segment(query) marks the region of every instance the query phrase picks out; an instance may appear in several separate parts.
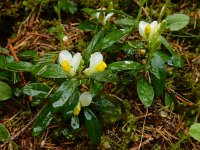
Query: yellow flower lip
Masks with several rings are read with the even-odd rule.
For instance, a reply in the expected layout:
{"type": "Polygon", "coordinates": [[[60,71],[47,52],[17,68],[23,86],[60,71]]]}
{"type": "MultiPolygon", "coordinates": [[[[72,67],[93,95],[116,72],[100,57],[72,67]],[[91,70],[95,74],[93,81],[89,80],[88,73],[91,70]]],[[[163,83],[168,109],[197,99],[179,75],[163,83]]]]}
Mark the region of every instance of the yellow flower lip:
{"type": "Polygon", "coordinates": [[[79,102],[75,108],[73,112],[74,115],[77,116],[78,116],[81,110],[81,103],[79,102]]]}
{"type": "Polygon", "coordinates": [[[149,24],[145,27],[145,31],[144,31],[147,38],[148,38],[151,32],[151,26],[149,24]]]}
{"type": "Polygon", "coordinates": [[[84,74],[89,75],[93,74],[94,73],[103,72],[107,66],[105,62],[103,60],[103,56],[100,52],[96,52],[92,54],[90,58],[90,61],[89,68],[86,68],[83,72],[84,74]]]}
{"type": "Polygon", "coordinates": [[[80,53],[76,53],[73,57],[72,55],[69,51],[65,50],[62,50],[59,54],[59,62],[64,71],[68,73],[72,76],[74,76],[76,73],[79,67],[82,57],[80,53]]]}
{"type": "Polygon", "coordinates": [[[95,67],[95,70],[98,72],[103,72],[107,66],[107,64],[103,61],[99,62],[95,67]]]}
{"type": "Polygon", "coordinates": [[[70,72],[71,68],[71,67],[68,61],[64,60],[63,60],[61,64],[62,67],[65,72],[70,72]]]}

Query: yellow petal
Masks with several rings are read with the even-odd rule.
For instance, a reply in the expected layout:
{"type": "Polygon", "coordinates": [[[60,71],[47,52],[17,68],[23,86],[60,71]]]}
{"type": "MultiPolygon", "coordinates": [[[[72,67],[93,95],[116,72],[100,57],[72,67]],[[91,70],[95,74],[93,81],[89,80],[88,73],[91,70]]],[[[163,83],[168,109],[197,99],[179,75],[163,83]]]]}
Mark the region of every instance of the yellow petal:
{"type": "Polygon", "coordinates": [[[151,27],[148,23],[148,25],[146,25],[145,30],[145,34],[147,38],[148,38],[151,32],[151,27]]]}
{"type": "Polygon", "coordinates": [[[95,67],[95,70],[98,72],[103,72],[107,66],[105,62],[103,61],[99,62],[95,67]]]}
{"type": "Polygon", "coordinates": [[[75,116],[79,115],[79,114],[81,110],[81,103],[79,102],[77,106],[75,108],[73,112],[73,113],[75,116]]]}
{"type": "Polygon", "coordinates": [[[63,61],[61,64],[62,67],[65,72],[69,72],[71,69],[71,67],[68,61],[64,60],[63,61]]]}

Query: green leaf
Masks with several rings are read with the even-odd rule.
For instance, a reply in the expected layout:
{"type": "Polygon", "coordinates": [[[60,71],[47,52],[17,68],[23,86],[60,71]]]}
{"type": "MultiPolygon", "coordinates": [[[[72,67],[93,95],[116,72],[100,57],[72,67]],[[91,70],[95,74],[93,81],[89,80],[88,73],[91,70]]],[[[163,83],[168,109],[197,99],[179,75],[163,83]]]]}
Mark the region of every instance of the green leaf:
{"type": "Polygon", "coordinates": [[[4,55],[0,55],[0,68],[4,68],[4,67],[6,63],[6,57],[4,55]]]}
{"type": "Polygon", "coordinates": [[[172,31],[177,31],[182,29],[183,28],[189,23],[190,17],[184,14],[180,14],[176,13],[172,15],[167,17],[166,20],[167,24],[167,28],[168,28],[172,31]]]}
{"type": "Polygon", "coordinates": [[[180,58],[182,57],[176,54],[174,54],[173,56],[172,54],[171,60],[173,63],[174,67],[178,67],[182,68],[184,66],[184,62],[182,58],[180,58]]]}
{"type": "Polygon", "coordinates": [[[88,135],[93,144],[98,144],[100,143],[102,130],[101,125],[99,121],[90,109],[86,108],[84,108],[84,110],[85,124],[87,131],[88,135]]]}
{"type": "Polygon", "coordinates": [[[52,111],[55,112],[59,111],[69,99],[69,98],[77,87],[77,86],[81,85],[80,84],[79,80],[71,79],[72,80],[68,80],[63,83],[53,95],[52,98],[52,111]]]}
{"type": "Polygon", "coordinates": [[[18,55],[22,58],[29,59],[29,58],[33,58],[37,53],[37,51],[35,50],[27,50],[22,52],[18,55]]]}
{"type": "Polygon", "coordinates": [[[190,136],[191,136],[196,140],[199,142],[200,142],[200,123],[195,123],[189,128],[189,132],[190,136]]]}
{"type": "Polygon", "coordinates": [[[99,97],[95,98],[95,109],[99,111],[101,113],[105,114],[107,118],[108,117],[115,117],[119,118],[121,115],[121,111],[120,106],[119,108],[116,102],[114,102],[113,98],[106,96],[100,96],[102,97],[97,98],[99,97]]]}
{"type": "Polygon", "coordinates": [[[20,90],[25,94],[26,94],[30,96],[41,98],[46,98],[49,93],[49,92],[51,89],[48,85],[41,83],[31,83],[26,85],[20,90]]]}
{"type": "Polygon", "coordinates": [[[172,55],[175,54],[176,54],[171,45],[164,37],[160,37],[162,38],[162,43],[172,55]]]}
{"type": "Polygon", "coordinates": [[[165,93],[165,97],[164,102],[165,100],[165,106],[172,106],[174,103],[174,99],[171,95],[166,92],[165,93]]]}
{"type": "Polygon", "coordinates": [[[99,73],[95,73],[88,76],[86,76],[86,77],[99,81],[104,82],[108,82],[115,83],[119,80],[118,79],[117,75],[112,72],[113,71],[107,70],[106,71],[99,73]]]}
{"type": "Polygon", "coordinates": [[[31,102],[31,106],[35,107],[41,105],[43,102],[44,104],[45,99],[43,98],[33,97],[32,101],[31,102]]]}
{"type": "Polygon", "coordinates": [[[126,17],[126,18],[119,19],[115,21],[115,24],[120,25],[125,25],[132,26],[134,24],[134,20],[129,18],[130,17],[126,17]]]}
{"type": "Polygon", "coordinates": [[[77,5],[74,1],[70,0],[59,0],[58,3],[58,8],[64,11],[64,12],[74,14],[77,10],[77,5]]]}
{"type": "Polygon", "coordinates": [[[162,75],[164,71],[165,73],[165,66],[163,61],[160,57],[159,55],[154,55],[154,56],[151,60],[151,69],[150,70],[152,74],[154,74],[155,77],[159,79],[161,78],[160,72],[162,75]]]}
{"type": "Polygon", "coordinates": [[[170,59],[171,55],[167,52],[161,49],[162,50],[156,51],[155,55],[159,55],[163,61],[164,63],[168,61],[170,59]]]}
{"type": "Polygon", "coordinates": [[[89,8],[82,8],[84,9],[80,9],[89,15],[93,17],[96,17],[96,10],[89,8]]]}
{"type": "Polygon", "coordinates": [[[145,4],[146,0],[139,0],[139,4],[141,8],[144,4],[145,4]]]}
{"type": "Polygon", "coordinates": [[[103,37],[105,31],[106,30],[102,29],[95,35],[94,36],[87,48],[83,51],[83,56],[85,61],[86,59],[86,62],[88,62],[91,55],[92,54],[100,49],[99,48],[99,47],[103,37]]]}
{"type": "Polygon", "coordinates": [[[154,75],[153,74],[152,83],[155,91],[155,95],[157,96],[160,96],[164,90],[165,88],[165,83],[167,75],[167,73],[163,70],[159,69],[158,72],[158,74],[159,78],[158,78],[154,75]]]}
{"type": "Polygon", "coordinates": [[[93,97],[99,94],[103,88],[104,85],[100,82],[98,81],[92,81],[94,82],[90,82],[90,91],[89,91],[92,95],[93,97]]]}
{"type": "Polygon", "coordinates": [[[70,76],[65,72],[64,71],[60,65],[54,64],[39,64],[41,65],[37,65],[32,72],[33,75],[38,76],[49,78],[67,78],[70,76]]]}
{"type": "Polygon", "coordinates": [[[122,38],[127,35],[127,32],[125,32],[121,30],[115,30],[111,32],[104,37],[101,42],[101,48],[102,50],[105,49],[109,47],[120,40],[122,38]]]}
{"type": "Polygon", "coordinates": [[[137,91],[139,98],[146,108],[147,107],[148,107],[152,105],[154,97],[154,93],[153,88],[149,83],[149,82],[143,79],[139,80],[137,82],[137,91]]]}
{"type": "Polygon", "coordinates": [[[0,94],[0,101],[6,100],[12,97],[12,89],[7,83],[3,82],[0,81],[0,85],[1,89],[0,94]]]}
{"type": "Polygon", "coordinates": [[[79,92],[78,91],[74,91],[70,97],[66,102],[63,107],[61,111],[64,113],[64,117],[67,119],[72,116],[73,112],[79,101],[79,92]]]}
{"type": "Polygon", "coordinates": [[[84,21],[80,23],[79,28],[80,29],[86,31],[93,31],[97,30],[97,24],[91,21],[87,21],[89,20],[85,21],[84,21]]]}
{"type": "Polygon", "coordinates": [[[132,61],[118,61],[113,63],[112,63],[108,65],[108,69],[112,71],[123,71],[130,70],[138,72],[143,68],[143,64],[142,66],[140,63],[132,61]]]}
{"type": "Polygon", "coordinates": [[[45,107],[39,115],[35,122],[33,126],[32,133],[34,136],[38,136],[42,134],[47,128],[51,122],[53,118],[53,116],[49,107],[47,107],[49,106],[45,107]]]}
{"type": "Polygon", "coordinates": [[[0,124],[0,141],[3,142],[4,142],[10,138],[10,136],[9,132],[3,124],[0,124]]]}
{"type": "Polygon", "coordinates": [[[8,63],[4,66],[10,70],[15,71],[19,72],[17,71],[24,71],[31,72],[32,71],[34,67],[32,63],[20,61],[19,62],[13,61],[15,62],[8,63]]]}

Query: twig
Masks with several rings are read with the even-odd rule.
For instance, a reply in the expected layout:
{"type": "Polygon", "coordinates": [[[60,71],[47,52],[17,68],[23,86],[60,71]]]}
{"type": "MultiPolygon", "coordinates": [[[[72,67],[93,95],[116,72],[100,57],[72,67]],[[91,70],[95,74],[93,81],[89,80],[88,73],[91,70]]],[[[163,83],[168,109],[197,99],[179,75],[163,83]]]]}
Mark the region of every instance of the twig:
{"type": "Polygon", "coordinates": [[[143,122],[142,133],[139,146],[138,149],[139,150],[140,150],[141,147],[143,142],[142,142],[144,134],[144,130],[146,118],[148,113],[148,108],[146,108],[146,114],[143,122]]]}

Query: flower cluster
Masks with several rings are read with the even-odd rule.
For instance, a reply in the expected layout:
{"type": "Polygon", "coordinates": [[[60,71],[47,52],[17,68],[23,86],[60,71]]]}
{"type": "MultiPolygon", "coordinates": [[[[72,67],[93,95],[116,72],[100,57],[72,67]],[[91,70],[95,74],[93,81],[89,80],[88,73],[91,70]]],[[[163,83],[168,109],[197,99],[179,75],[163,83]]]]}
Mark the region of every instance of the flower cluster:
{"type": "MultiPolygon", "coordinates": [[[[72,55],[69,51],[65,50],[64,50],[59,53],[59,62],[61,66],[65,72],[72,76],[75,76],[77,72],[80,65],[80,63],[82,59],[82,57],[80,53],[76,53],[73,57],[72,55]]],[[[105,62],[103,60],[103,56],[100,52],[96,52],[91,55],[90,60],[89,67],[84,70],[83,73],[86,75],[90,75],[94,73],[103,72],[107,66],[105,62]]],[[[81,107],[89,106],[92,101],[92,96],[89,92],[85,92],[81,94],[79,98],[79,101],[73,112],[73,114],[77,116],[80,112],[81,111],[81,107]]]]}
{"type": "MultiPolygon", "coordinates": [[[[65,50],[64,50],[59,53],[59,62],[65,72],[66,72],[72,76],[74,76],[76,74],[79,67],[80,63],[82,59],[82,57],[80,53],[76,53],[73,57],[72,55],[69,51],[65,50]]],[[[90,63],[88,68],[87,68],[82,72],[86,75],[90,75],[94,73],[101,72],[103,72],[107,66],[105,62],[103,60],[103,55],[99,52],[95,52],[95,53],[91,55],[90,59],[90,63]]]]}

